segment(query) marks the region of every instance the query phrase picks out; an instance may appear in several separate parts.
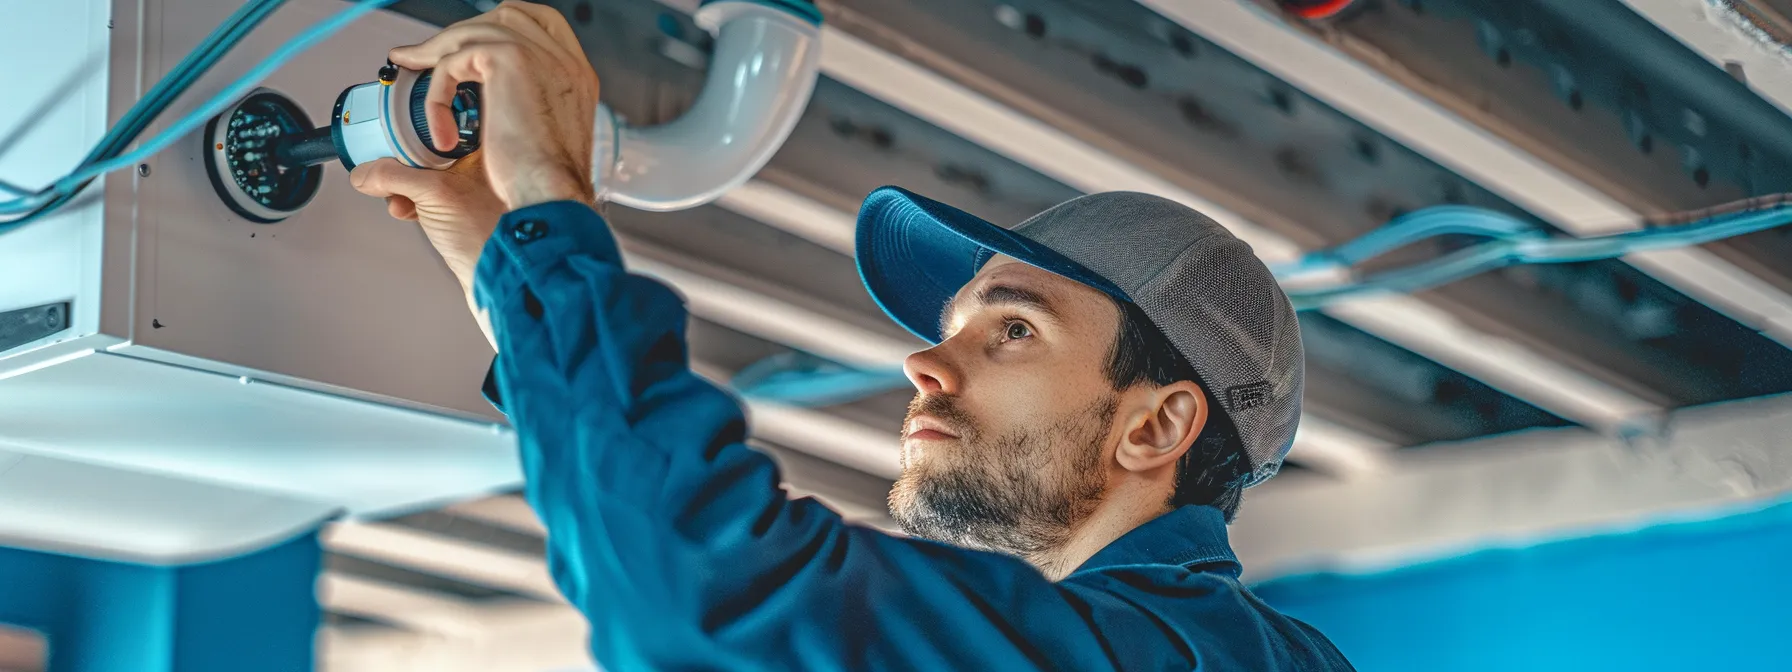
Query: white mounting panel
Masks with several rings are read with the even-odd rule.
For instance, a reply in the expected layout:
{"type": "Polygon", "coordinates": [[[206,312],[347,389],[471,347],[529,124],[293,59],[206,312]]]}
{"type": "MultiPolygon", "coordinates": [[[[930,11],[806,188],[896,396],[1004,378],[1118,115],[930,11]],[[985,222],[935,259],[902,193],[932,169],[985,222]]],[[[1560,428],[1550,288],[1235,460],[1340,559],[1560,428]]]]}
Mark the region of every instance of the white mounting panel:
{"type": "MultiPolygon", "coordinates": [[[[55,216],[0,237],[0,312],[66,300],[73,303],[73,328],[0,354],[0,440],[26,453],[210,482],[335,506],[360,514],[399,510],[514,486],[519,478],[511,435],[478,390],[492,353],[469,316],[457,285],[414,224],[392,220],[381,201],[354,193],[340,164],[327,164],[322,189],[309,206],[283,222],[264,226],[239,219],[213,193],[201,162],[200,132],[145,162],[148,170],[116,172],[55,216]]],[[[35,188],[70,170],[118,117],[242,2],[238,0],[75,0],[66,2],[6,2],[0,26],[0,70],[0,179],[35,188]]],[[[370,15],[286,65],[261,84],[291,98],[321,125],[342,88],[373,79],[389,48],[429,37],[434,27],[384,12],[370,15]]],[[[293,0],[266,21],[159,119],[146,138],[215,94],[295,34],[348,6],[339,0],[293,0]]]]}

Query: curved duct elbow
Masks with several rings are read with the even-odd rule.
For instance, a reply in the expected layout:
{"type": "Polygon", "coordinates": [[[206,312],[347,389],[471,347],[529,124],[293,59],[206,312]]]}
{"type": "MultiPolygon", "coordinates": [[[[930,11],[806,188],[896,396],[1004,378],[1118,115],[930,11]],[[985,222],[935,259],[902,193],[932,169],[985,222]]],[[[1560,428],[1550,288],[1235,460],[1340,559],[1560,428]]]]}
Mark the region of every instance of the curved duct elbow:
{"type": "Polygon", "coordinates": [[[695,16],[697,24],[717,37],[705,84],[692,108],[676,120],[652,127],[632,128],[606,106],[600,106],[597,119],[594,175],[599,199],[643,210],[668,211],[691,208],[711,202],[748,179],[764,165],[788,137],[811,96],[819,64],[820,13],[799,0],[723,0],[704,3],[695,16]]]}

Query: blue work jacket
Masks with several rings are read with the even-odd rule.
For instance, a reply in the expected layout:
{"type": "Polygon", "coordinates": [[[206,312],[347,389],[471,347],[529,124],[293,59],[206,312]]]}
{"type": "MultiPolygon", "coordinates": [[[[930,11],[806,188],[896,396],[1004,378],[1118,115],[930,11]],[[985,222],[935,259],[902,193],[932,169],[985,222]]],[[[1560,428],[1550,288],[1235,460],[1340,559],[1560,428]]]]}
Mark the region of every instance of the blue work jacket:
{"type": "Polygon", "coordinates": [[[1349,664],[1320,632],[1265,605],[1240,584],[1221,512],[1210,507],[1182,507],[1136,528],[1097,553],[1067,578],[1054,583],[1019,558],[894,536],[851,524],[813,499],[786,499],[774,461],[745,445],[747,423],[737,399],[693,374],[687,362],[686,311],[679,296],[655,280],[627,273],[609,226],[586,204],[556,201],[508,213],[485,247],[477,269],[476,302],[488,310],[499,353],[487,382],[517,431],[529,500],[547,528],[547,563],[560,592],[591,622],[591,652],[606,670],[1129,670],[1350,670],[1349,664]]]}

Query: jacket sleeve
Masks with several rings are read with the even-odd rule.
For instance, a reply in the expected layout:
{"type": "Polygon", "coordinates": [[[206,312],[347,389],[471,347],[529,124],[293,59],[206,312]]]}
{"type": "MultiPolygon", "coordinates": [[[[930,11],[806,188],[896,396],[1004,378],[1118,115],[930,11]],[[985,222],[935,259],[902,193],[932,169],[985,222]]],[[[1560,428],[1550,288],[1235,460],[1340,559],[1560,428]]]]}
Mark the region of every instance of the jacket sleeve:
{"type": "MultiPolygon", "coordinates": [[[[1122,579],[1111,590],[1055,584],[1016,558],[896,537],[849,524],[812,499],[787,500],[774,462],[745,445],[746,421],[735,399],[689,371],[684,330],[688,318],[678,295],[654,280],[626,273],[616,242],[600,216],[583,204],[561,201],[507,214],[484,251],[478,268],[477,301],[489,314],[500,351],[493,378],[519,438],[527,497],[548,529],[547,560],[559,590],[592,624],[592,651],[606,669],[842,670],[847,669],[1195,669],[1199,659],[1181,632],[1129,597],[1122,579]]],[[[1192,575],[1178,596],[1225,612],[1238,597],[1217,581],[1192,575]]]]}

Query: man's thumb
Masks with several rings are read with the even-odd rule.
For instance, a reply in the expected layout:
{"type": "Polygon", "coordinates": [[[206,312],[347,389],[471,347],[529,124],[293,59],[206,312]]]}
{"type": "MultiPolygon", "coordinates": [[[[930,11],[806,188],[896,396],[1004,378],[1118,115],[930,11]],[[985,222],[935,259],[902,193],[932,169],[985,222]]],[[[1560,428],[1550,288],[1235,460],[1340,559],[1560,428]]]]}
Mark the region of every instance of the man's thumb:
{"type": "Polygon", "coordinates": [[[363,194],[378,197],[402,196],[414,200],[435,190],[443,176],[437,171],[407,167],[391,158],[382,158],[375,161],[359,165],[350,173],[351,185],[363,194]]]}

